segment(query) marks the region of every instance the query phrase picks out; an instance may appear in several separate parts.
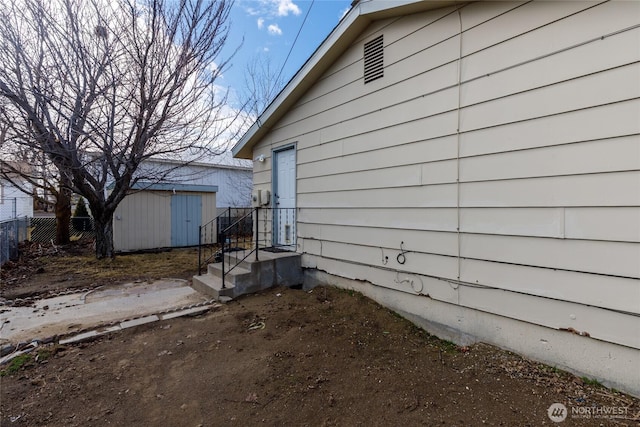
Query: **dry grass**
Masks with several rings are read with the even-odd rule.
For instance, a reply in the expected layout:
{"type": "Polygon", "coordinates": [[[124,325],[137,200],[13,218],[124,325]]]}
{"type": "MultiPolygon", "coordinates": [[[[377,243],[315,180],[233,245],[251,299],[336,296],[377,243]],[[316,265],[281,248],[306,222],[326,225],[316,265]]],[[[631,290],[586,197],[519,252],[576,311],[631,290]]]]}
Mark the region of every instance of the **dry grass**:
{"type": "Polygon", "coordinates": [[[71,256],[63,258],[65,266],[59,266],[60,258],[50,260],[57,265],[56,268],[65,269],[72,274],[89,275],[99,279],[109,279],[114,280],[130,278],[134,276],[143,276],[149,278],[174,277],[188,277],[194,274],[197,268],[198,260],[197,249],[176,249],[170,251],[154,253],[120,254],[114,259],[107,259],[99,260],[92,256],[71,256]]]}
{"type": "Polygon", "coordinates": [[[177,249],[152,253],[119,254],[115,259],[96,259],[90,246],[71,244],[52,253],[50,249],[45,252],[39,249],[26,251],[18,262],[2,266],[2,283],[0,287],[0,297],[12,298],[36,295],[59,290],[139,280],[151,280],[163,278],[172,278],[189,279],[197,273],[198,252],[195,248],[177,249]]]}

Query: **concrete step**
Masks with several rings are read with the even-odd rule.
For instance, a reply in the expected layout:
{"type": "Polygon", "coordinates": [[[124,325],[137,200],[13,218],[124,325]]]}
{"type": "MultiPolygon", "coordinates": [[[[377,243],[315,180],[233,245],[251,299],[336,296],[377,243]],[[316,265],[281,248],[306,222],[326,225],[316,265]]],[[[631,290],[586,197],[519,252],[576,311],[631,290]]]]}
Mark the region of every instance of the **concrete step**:
{"type": "Polygon", "coordinates": [[[255,261],[255,253],[249,254],[246,252],[238,251],[240,252],[231,252],[225,254],[225,264],[226,266],[239,264],[237,266],[245,269],[250,270],[252,269],[252,265],[255,261]],[[246,255],[247,257],[246,259],[242,260],[246,255]]]}
{"type": "MultiPolygon", "coordinates": [[[[225,283],[235,284],[251,276],[251,270],[244,268],[240,266],[237,266],[230,271],[228,271],[225,279],[225,283]]],[[[222,263],[215,263],[213,264],[209,264],[207,270],[208,274],[222,279],[222,263]]],[[[229,269],[229,264],[225,264],[225,269],[229,269]]]]}
{"type": "Polygon", "coordinates": [[[259,252],[259,261],[255,261],[255,254],[251,254],[247,259],[240,262],[237,260],[245,255],[240,252],[232,252],[225,255],[225,269],[239,262],[237,266],[227,273],[225,280],[226,289],[222,289],[222,263],[209,264],[206,275],[193,277],[193,288],[218,299],[222,296],[234,298],[241,295],[260,291],[276,285],[287,286],[294,286],[302,284],[303,278],[300,254],[293,252],[259,252]]]}
{"type": "Polygon", "coordinates": [[[232,265],[239,264],[238,266],[247,270],[254,271],[257,265],[263,265],[271,263],[275,264],[277,262],[288,262],[287,259],[296,259],[301,257],[301,255],[295,252],[271,252],[260,250],[258,254],[258,261],[256,261],[256,256],[255,252],[248,255],[243,261],[238,261],[242,259],[249,253],[240,251],[225,253],[225,265],[232,265]]]}
{"type": "Polygon", "coordinates": [[[191,287],[201,293],[218,300],[228,298],[232,298],[235,296],[234,291],[234,285],[225,282],[225,289],[222,289],[222,279],[210,274],[193,276],[191,287]]]}

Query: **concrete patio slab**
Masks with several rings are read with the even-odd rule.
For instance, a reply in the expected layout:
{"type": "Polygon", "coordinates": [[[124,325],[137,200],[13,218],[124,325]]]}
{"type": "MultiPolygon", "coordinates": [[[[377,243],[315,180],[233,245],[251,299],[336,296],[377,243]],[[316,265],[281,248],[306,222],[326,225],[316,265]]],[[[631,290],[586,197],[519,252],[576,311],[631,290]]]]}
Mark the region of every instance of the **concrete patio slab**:
{"type": "MultiPolygon", "coordinates": [[[[178,279],[162,279],[154,282],[129,283],[98,288],[91,291],[37,300],[30,306],[16,307],[6,306],[0,308],[0,344],[42,339],[56,335],[65,335],[101,325],[129,322],[134,325],[151,321],[149,316],[206,302],[209,298],[190,287],[187,281],[178,279]]],[[[154,320],[158,320],[158,316],[152,316],[154,320]]]]}

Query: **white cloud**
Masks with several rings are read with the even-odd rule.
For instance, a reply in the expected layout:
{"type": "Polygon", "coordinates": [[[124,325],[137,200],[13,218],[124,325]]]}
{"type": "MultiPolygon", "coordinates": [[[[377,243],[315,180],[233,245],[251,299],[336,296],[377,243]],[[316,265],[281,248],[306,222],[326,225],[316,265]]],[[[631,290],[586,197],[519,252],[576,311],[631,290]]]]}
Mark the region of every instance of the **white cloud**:
{"type": "Polygon", "coordinates": [[[270,51],[269,47],[264,47],[263,50],[265,52],[269,52],[270,51]]]}
{"type": "Polygon", "coordinates": [[[287,16],[290,12],[296,15],[300,15],[301,11],[299,7],[291,0],[273,0],[278,5],[277,12],[277,16],[287,16]]]}
{"type": "Polygon", "coordinates": [[[258,17],[257,22],[258,29],[262,29],[264,25],[264,18],[259,18],[258,17]]]}
{"type": "Polygon", "coordinates": [[[350,7],[346,7],[345,9],[341,11],[339,19],[341,20],[349,11],[351,9],[350,7]]]}
{"type": "Polygon", "coordinates": [[[300,15],[301,11],[300,7],[294,3],[294,0],[239,0],[244,8],[245,12],[251,16],[263,16],[270,18],[288,16],[289,14],[300,15]]]}
{"type": "Polygon", "coordinates": [[[276,24],[272,24],[267,27],[269,34],[274,35],[282,35],[282,31],[278,25],[276,24]]]}
{"type": "Polygon", "coordinates": [[[216,75],[220,78],[225,78],[219,69],[218,65],[214,62],[211,62],[206,68],[213,74],[218,74],[216,75]]]}

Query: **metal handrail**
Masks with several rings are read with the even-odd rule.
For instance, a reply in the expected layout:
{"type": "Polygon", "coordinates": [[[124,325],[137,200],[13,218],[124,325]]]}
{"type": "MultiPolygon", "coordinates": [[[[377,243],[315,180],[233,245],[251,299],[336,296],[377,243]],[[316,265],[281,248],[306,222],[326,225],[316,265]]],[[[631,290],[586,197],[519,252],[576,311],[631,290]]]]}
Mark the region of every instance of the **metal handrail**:
{"type": "Polygon", "coordinates": [[[228,227],[221,231],[221,234],[224,234],[233,227],[237,225],[241,222],[252,216],[254,210],[258,211],[256,210],[259,208],[252,208],[249,213],[240,218],[232,224],[228,226],[228,227]]]}
{"type": "Polygon", "coordinates": [[[253,218],[253,213],[256,212],[255,219],[256,217],[256,237],[258,229],[257,212],[259,208],[256,207],[252,209],[246,214],[220,232],[222,242],[221,251],[222,285],[222,289],[226,289],[226,276],[241,263],[249,257],[252,253],[256,252],[256,262],[258,259],[258,245],[252,249],[241,259],[236,258],[236,263],[227,270],[225,270],[225,246],[227,242],[227,233],[231,230],[244,222],[249,218],[253,218]]]}
{"type": "Polygon", "coordinates": [[[207,262],[214,258],[221,257],[219,261],[222,265],[222,289],[226,288],[226,276],[255,252],[255,260],[259,262],[259,252],[261,248],[291,246],[290,244],[276,244],[275,241],[269,243],[266,238],[269,233],[274,238],[275,232],[272,228],[267,233],[267,225],[270,221],[267,217],[267,212],[276,212],[293,210],[295,212],[296,208],[249,207],[249,212],[239,217],[231,223],[232,214],[231,207],[216,217],[215,221],[210,221],[200,227],[199,239],[199,259],[198,270],[201,275],[203,263],[201,252],[205,245],[202,241],[202,230],[207,227],[211,228],[213,223],[227,216],[230,224],[223,229],[217,228],[217,235],[219,248],[213,255],[203,262],[207,262]],[[265,240],[261,246],[260,238],[260,225],[264,225],[265,240]],[[232,262],[232,257],[227,258],[231,252],[240,252],[244,254],[237,254],[232,262]],[[260,219],[261,210],[265,212],[264,219],[260,219]],[[252,221],[251,227],[247,227],[249,218],[252,221]],[[254,236],[249,237],[252,233],[254,236]]]}
{"type": "Polygon", "coordinates": [[[230,207],[225,209],[222,213],[218,215],[213,219],[204,224],[199,226],[198,241],[198,274],[200,275],[202,272],[202,265],[210,261],[215,255],[215,253],[211,256],[206,259],[202,260],[202,251],[203,245],[202,238],[202,234],[203,229],[211,228],[216,227],[216,235],[217,233],[217,225],[220,219],[224,217],[231,217],[231,209],[234,209],[230,207]]]}

